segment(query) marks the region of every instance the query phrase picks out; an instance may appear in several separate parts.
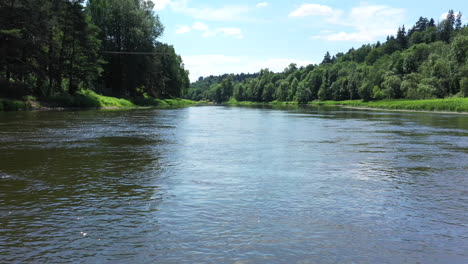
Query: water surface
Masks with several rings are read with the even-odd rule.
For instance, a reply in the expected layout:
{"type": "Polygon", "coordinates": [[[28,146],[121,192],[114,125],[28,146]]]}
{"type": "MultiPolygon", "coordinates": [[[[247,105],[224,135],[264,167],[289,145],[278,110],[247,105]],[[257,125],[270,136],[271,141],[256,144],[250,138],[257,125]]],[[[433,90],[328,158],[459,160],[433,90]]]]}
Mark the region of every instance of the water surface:
{"type": "Polygon", "coordinates": [[[468,263],[468,116],[416,113],[396,113],[329,108],[296,108],[284,109],[208,106],[165,110],[0,113],[0,263],[7,263],[291,263],[468,263]]]}

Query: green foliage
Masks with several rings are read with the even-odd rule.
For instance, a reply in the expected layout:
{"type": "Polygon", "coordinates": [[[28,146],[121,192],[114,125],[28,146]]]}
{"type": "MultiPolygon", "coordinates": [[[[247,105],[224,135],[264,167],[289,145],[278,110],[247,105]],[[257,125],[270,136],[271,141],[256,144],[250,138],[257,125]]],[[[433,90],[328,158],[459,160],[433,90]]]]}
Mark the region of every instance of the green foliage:
{"type": "Polygon", "coordinates": [[[287,82],[285,81],[280,81],[280,83],[277,89],[276,93],[276,97],[278,101],[287,101],[289,97],[288,94],[288,89],[289,87],[287,82]]]}
{"type": "MultiPolygon", "coordinates": [[[[384,78],[384,82],[381,84],[383,89],[383,92],[385,96],[384,98],[385,98],[390,99],[395,98],[397,99],[402,97],[401,95],[402,93],[400,89],[401,85],[401,80],[399,76],[395,75],[389,75],[384,78]]],[[[384,99],[383,98],[379,98],[382,99],[384,99]]]]}
{"type": "Polygon", "coordinates": [[[361,99],[365,101],[406,98],[410,99],[445,98],[464,93],[465,82],[461,80],[468,75],[467,57],[468,51],[468,28],[457,24],[456,20],[461,20],[461,14],[455,18],[452,10],[447,18],[436,25],[434,19],[420,17],[414,26],[407,31],[403,25],[398,30],[396,36],[389,36],[385,43],[366,44],[357,49],[352,48],[346,53],[339,53],[333,56],[327,51],[321,64],[298,68],[295,64],[289,65],[283,72],[273,73],[266,69],[242,79],[233,79],[234,90],[232,94],[216,93],[216,89],[229,75],[202,78],[193,84],[186,97],[195,100],[205,100],[219,102],[233,97],[239,101],[265,102],[276,101],[294,101],[304,103],[313,100],[348,100],[361,99]]]}
{"type": "Polygon", "coordinates": [[[304,104],[310,101],[311,99],[311,92],[309,88],[304,86],[305,85],[301,83],[298,88],[296,95],[297,99],[296,101],[301,104],[304,104]]]}
{"type": "Polygon", "coordinates": [[[57,107],[66,107],[89,108],[115,107],[135,107],[135,104],[128,100],[112,97],[105,96],[97,94],[93,91],[89,90],[83,90],[74,95],[65,94],[61,95],[52,97],[48,100],[51,105],[57,107]]]}
{"type": "Polygon", "coordinates": [[[451,51],[455,59],[458,63],[465,63],[468,59],[468,34],[464,35],[459,35],[453,39],[452,43],[451,44],[451,51]]]}
{"type": "Polygon", "coordinates": [[[95,89],[101,93],[129,97],[137,97],[147,94],[158,97],[181,97],[187,92],[189,85],[188,73],[185,69],[181,57],[176,54],[172,46],[158,42],[164,28],[154,10],[154,3],[146,0],[76,0],[72,1],[56,0],[14,0],[0,2],[0,96],[18,98],[28,94],[33,94],[39,98],[64,97],[64,93],[69,93],[74,100],[62,98],[64,102],[76,105],[96,105],[93,100],[74,98],[80,90],[95,89]]]}
{"type": "Polygon", "coordinates": [[[196,104],[196,102],[194,101],[189,100],[185,99],[161,99],[146,97],[148,98],[141,98],[131,101],[135,104],[139,106],[158,107],[164,107],[162,108],[169,107],[179,107],[196,104]]]}
{"type": "Polygon", "coordinates": [[[462,94],[464,97],[468,97],[468,77],[463,77],[460,81],[460,85],[462,94]]]}
{"type": "Polygon", "coordinates": [[[28,105],[24,102],[23,101],[4,99],[0,99],[0,111],[12,111],[25,110],[29,109],[28,105]]]}
{"type": "MultiPolygon", "coordinates": [[[[371,83],[367,81],[360,86],[358,92],[361,98],[365,101],[369,101],[373,99],[373,93],[374,89],[371,83]]],[[[321,99],[319,97],[319,100],[323,100],[321,99]]]]}
{"type": "Polygon", "coordinates": [[[386,98],[387,96],[388,95],[377,86],[374,86],[372,92],[372,98],[376,100],[381,100],[386,98]]]}
{"type": "Polygon", "coordinates": [[[356,107],[378,108],[394,110],[403,110],[426,111],[439,111],[462,112],[468,112],[468,98],[450,98],[448,99],[441,99],[419,100],[386,100],[365,102],[361,100],[335,101],[316,101],[312,102],[312,105],[335,106],[338,105],[356,107]]]}

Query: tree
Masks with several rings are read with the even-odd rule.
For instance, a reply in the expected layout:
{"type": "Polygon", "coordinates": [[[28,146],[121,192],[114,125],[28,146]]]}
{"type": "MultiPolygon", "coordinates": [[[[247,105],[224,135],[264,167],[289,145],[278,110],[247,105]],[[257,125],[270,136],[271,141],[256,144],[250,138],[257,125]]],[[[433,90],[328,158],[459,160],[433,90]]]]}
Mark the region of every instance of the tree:
{"type": "Polygon", "coordinates": [[[459,11],[456,17],[455,24],[455,30],[460,30],[462,27],[462,13],[460,12],[459,11]]]}
{"type": "Polygon", "coordinates": [[[270,102],[274,100],[275,87],[274,87],[273,83],[269,83],[267,84],[266,84],[263,90],[262,95],[262,101],[265,102],[270,102]]]}
{"type": "MultiPolygon", "coordinates": [[[[2,52],[0,68],[5,71],[6,82],[14,86],[19,95],[33,94],[37,96],[48,96],[66,91],[74,95],[79,88],[92,88],[94,80],[98,77],[101,71],[101,60],[98,52],[101,42],[96,38],[98,30],[91,22],[84,11],[83,1],[43,0],[19,0],[0,3],[0,45],[2,52]],[[23,86],[32,88],[22,90],[18,88],[23,86]]],[[[7,89],[11,86],[7,84],[7,89]]]]}
{"type": "Polygon", "coordinates": [[[238,101],[242,101],[246,100],[245,97],[244,93],[245,89],[244,85],[241,83],[237,85],[236,85],[234,89],[234,95],[233,93],[234,98],[238,101]]]}
{"type": "Polygon", "coordinates": [[[468,97],[468,77],[463,77],[460,81],[460,86],[462,94],[464,97],[468,97]]]}
{"type": "Polygon", "coordinates": [[[400,89],[401,85],[401,80],[399,76],[395,75],[388,75],[382,84],[382,88],[386,98],[390,99],[394,98],[395,99],[402,98],[402,93],[400,89]]]}
{"type": "Polygon", "coordinates": [[[329,63],[333,62],[332,61],[330,53],[329,54],[328,50],[324,56],[324,60],[323,58],[322,64],[329,63]]]}
{"type": "Polygon", "coordinates": [[[358,92],[360,97],[365,101],[369,101],[372,100],[373,91],[373,87],[371,83],[368,81],[366,81],[362,83],[362,84],[359,88],[358,92]]]}
{"type": "Polygon", "coordinates": [[[305,104],[311,100],[311,92],[309,88],[307,87],[302,83],[300,83],[298,87],[296,95],[297,101],[297,102],[301,104],[305,104]]]}
{"type": "Polygon", "coordinates": [[[396,40],[399,46],[400,50],[406,49],[408,46],[408,42],[406,32],[404,24],[402,27],[398,29],[397,36],[396,40]]]}
{"type": "Polygon", "coordinates": [[[285,81],[280,81],[280,83],[277,89],[276,93],[276,97],[278,101],[287,101],[288,99],[288,83],[285,81]]]}
{"type": "MultiPolygon", "coordinates": [[[[141,69],[150,69],[153,62],[154,57],[145,55],[145,53],[153,53],[155,48],[156,40],[162,35],[164,28],[160,21],[158,16],[153,15],[153,9],[154,5],[151,1],[139,0],[89,0],[87,9],[92,18],[92,20],[101,30],[100,38],[103,43],[103,49],[105,54],[105,59],[108,63],[104,67],[103,81],[106,87],[112,89],[112,93],[117,96],[121,96],[128,95],[133,96],[137,94],[137,87],[144,85],[148,72],[141,69]]],[[[164,79],[161,84],[166,82],[164,79]]]]}
{"type": "MultiPolygon", "coordinates": [[[[269,101],[271,97],[280,101],[291,100],[296,100],[302,103],[312,100],[334,100],[361,99],[368,100],[408,98],[417,99],[448,96],[462,93],[467,86],[465,78],[468,74],[467,58],[468,50],[468,28],[463,27],[456,32],[457,22],[452,25],[451,32],[445,42],[440,41],[444,26],[452,24],[450,13],[447,20],[436,27],[433,19],[421,17],[407,33],[404,25],[399,29],[396,36],[388,36],[387,41],[382,44],[377,43],[364,45],[357,49],[352,48],[346,54],[338,52],[334,60],[327,51],[322,64],[298,68],[296,65],[288,66],[282,73],[274,73],[268,70],[264,70],[242,82],[245,97],[255,101],[269,101]],[[276,91],[272,94],[273,86],[276,91]]],[[[214,81],[218,85],[223,78],[215,76],[214,81]]],[[[191,85],[196,87],[206,82],[206,79],[191,85]]],[[[234,79],[237,88],[241,81],[234,79]]],[[[240,97],[240,93],[235,92],[236,98],[240,97]]]]}
{"type": "Polygon", "coordinates": [[[451,52],[456,61],[461,64],[466,63],[468,58],[468,35],[460,35],[456,37],[452,40],[451,47],[451,52]]]}
{"type": "Polygon", "coordinates": [[[289,99],[287,100],[291,101],[295,100],[296,95],[299,82],[297,78],[294,78],[290,84],[289,95],[289,99]]]}
{"type": "Polygon", "coordinates": [[[451,34],[453,31],[455,23],[455,18],[454,11],[450,9],[445,20],[442,21],[439,26],[440,36],[440,38],[442,41],[449,42],[451,37],[451,34]]]}

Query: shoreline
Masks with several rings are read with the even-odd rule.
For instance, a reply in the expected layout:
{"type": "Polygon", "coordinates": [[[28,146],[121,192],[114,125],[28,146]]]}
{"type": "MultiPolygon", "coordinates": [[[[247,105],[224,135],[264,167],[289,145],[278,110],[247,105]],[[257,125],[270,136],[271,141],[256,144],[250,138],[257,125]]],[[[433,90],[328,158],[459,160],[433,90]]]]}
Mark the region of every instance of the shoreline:
{"type": "MultiPolygon", "coordinates": [[[[383,108],[359,106],[336,105],[328,105],[331,107],[338,107],[348,109],[362,110],[377,111],[401,112],[416,113],[427,113],[446,114],[467,115],[468,115],[468,112],[445,111],[441,111],[435,110],[434,111],[428,110],[421,110],[401,109],[395,109],[383,108]]],[[[326,105],[312,105],[315,106],[322,106],[327,107],[326,105]]]]}
{"type": "MultiPolygon", "coordinates": [[[[297,102],[262,102],[240,101],[236,101],[232,100],[221,104],[223,105],[234,106],[299,106],[332,107],[339,107],[349,109],[377,111],[402,112],[447,114],[468,115],[468,111],[462,111],[437,109],[433,110],[427,109],[408,109],[410,106],[419,105],[419,107],[427,107],[429,106],[443,108],[450,108],[450,104],[455,102],[459,103],[468,104],[468,98],[455,98],[451,99],[442,99],[420,100],[408,100],[404,101],[398,100],[391,100],[368,102],[363,102],[359,100],[349,101],[313,101],[306,104],[300,104],[297,102]],[[363,104],[383,104],[392,105],[392,107],[388,107],[382,106],[383,107],[360,105],[363,104]]],[[[466,109],[466,105],[461,107],[466,109]]]]}
{"type": "MultiPolygon", "coordinates": [[[[75,111],[98,110],[122,110],[145,109],[162,109],[184,107],[198,105],[211,105],[213,104],[205,101],[193,101],[179,98],[171,99],[167,99],[145,98],[142,100],[134,102],[127,99],[123,99],[114,97],[110,97],[94,94],[100,98],[110,99],[111,103],[99,100],[97,100],[100,106],[85,105],[79,106],[67,106],[67,102],[62,104],[51,101],[42,101],[27,99],[23,100],[19,100],[0,98],[0,112],[29,111],[75,111]],[[124,101],[125,105],[113,103],[114,100],[122,102],[124,101]],[[56,104],[59,106],[51,106],[51,104],[56,104]]],[[[405,109],[404,104],[422,104],[429,105],[428,101],[432,101],[437,103],[439,108],[443,104],[449,104],[456,99],[468,103],[468,98],[457,98],[453,99],[412,100],[403,101],[395,100],[364,102],[359,100],[349,101],[313,101],[306,104],[300,104],[294,101],[280,102],[279,101],[267,102],[237,101],[231,100],[218,105],[235,106],[303,106],[328,107],[338,107],[348,109],[376,111],[402,112],[413,113],[426,113],[445,114],[468,115],[468,111],[416,109],[405,109]],[[361,105],[359,104],[392,104],[393,108],[382,106],[383,107],[361,105]]]]}
{"type": "Polygon", "coordinates": [[[121,110],[144,109],[148,109],[153,108],[158,109],[184,107],[203,103],[179,98],[166,99],[148,98],[127,99],[105,96],[91,92],[86,93],[73,96],[68,96],[51,98],[44,100],[38,100],[33,97],[26,97],[22,100],[5,98],[0,98],[0,112],[31,111],[68,111],[91,110],[121,110]]]}
{"type": "Polygon", "coordinates": [[[309,105],[322,106],[339,106],[344,108],[366,110],[380,110],[400,112],[416,112],[429,113],[452,114],[460,114],[464,115],[468,114],[468,98],[447,98],[445,99],[436,99],[416,100],[394,99],[375,101],[371,101],[365,102],[361,100],[333,101],[315,101],[309,102],[309,105]]]}

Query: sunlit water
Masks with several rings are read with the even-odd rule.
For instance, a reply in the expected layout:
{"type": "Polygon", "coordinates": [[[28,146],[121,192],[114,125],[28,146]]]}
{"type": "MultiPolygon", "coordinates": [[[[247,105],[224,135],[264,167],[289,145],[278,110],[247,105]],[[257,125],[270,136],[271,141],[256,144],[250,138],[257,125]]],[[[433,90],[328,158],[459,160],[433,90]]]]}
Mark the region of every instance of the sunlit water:
{"type": "Polygon", "coordinates": [[[414,113],[392,113],[326,108],[272,109],[208,106],[166,110],[0,113],[0,263],[7,263],[348,263],[468,263],[468,116],[414,113]]]}

